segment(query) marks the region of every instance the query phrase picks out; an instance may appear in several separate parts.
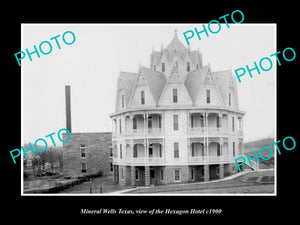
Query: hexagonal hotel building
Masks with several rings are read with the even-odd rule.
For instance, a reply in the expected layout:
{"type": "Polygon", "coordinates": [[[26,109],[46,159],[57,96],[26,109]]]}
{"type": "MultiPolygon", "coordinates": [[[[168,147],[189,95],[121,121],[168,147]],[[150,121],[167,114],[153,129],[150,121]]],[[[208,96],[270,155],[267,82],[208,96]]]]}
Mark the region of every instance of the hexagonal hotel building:
{"type": "Polygon", "coordinates": [[[110,115],[113,122],[113,128],[112,141],[114,181],[122,186],[142,186],[205,181],[222,178],[238,172],[234,159],[243,153],[243,117],[245,112],[239,110],[236,81],[230,70],[214,72],[210,70],[210,66],[202,64],[202,54],[198,51],[192,51],[189,47],[185,47],[180,41],[175,30],[175,34],[169,45],[159,51],[152,51],[150,59],[150,68],[140,66],[138,73],[120,72],[117,84],[116,103],[115,112],[110,115]]]}

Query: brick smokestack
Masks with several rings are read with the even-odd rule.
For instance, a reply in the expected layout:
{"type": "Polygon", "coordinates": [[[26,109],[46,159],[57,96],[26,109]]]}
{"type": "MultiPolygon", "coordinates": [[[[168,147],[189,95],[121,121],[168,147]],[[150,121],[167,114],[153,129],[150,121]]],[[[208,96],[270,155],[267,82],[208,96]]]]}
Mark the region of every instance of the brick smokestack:
{"type": "Polygon", "coordinates": [[[72,134],[71,125],[71,87],[68,85],[66,85],[65,88],[65,96],[66,112],[66,129],[68,129],[72,134]]]}

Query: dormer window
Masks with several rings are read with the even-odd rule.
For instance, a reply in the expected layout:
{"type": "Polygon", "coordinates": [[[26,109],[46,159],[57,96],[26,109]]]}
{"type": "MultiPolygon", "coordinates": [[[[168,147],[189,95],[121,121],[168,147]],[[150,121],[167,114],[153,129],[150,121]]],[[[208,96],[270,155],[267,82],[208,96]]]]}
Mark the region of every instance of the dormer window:
{"type": "Polygon", "coordinates": [[[162,72],[165,72],[165,63],[162,63],[162,72]]]}
{"type": "Polygon", "coordinates": [[[210,103],[210,91],[208,88],[206,91],[206,103],[210,103]]]}
{"type": "Polygon", "coordinates": [[[173,89],[173,103],[177,103],[178,101],[178,90],[177,89],[173,89]]]}
{"type": "Polygon", "coordinates": [[[143,91],[141,91],[141,104],[144,105],[145,103],[145,92],[143,91]]]}
{"type": "Polygon", "coordinates": [[[190,69],[190,64],[191,63],[187,62],[187,70],[189,73],[190,69]]]}

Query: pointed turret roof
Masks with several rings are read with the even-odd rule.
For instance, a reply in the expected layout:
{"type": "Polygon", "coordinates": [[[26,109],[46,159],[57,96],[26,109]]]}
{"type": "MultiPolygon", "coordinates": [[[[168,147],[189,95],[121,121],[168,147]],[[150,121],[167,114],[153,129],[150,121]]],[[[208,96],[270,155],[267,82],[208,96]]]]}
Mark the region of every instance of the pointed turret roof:
{"type": "Polygon", "coordinates": [[[175,30],[175,33],[173,39],[167,47],[166,50],[167,50],[169,54],[174,54],[174,52],[179,51],[179,52],[184,51],[188,50],[187,49],[183,44],[178,38],[177,34],[177,30],[175,30]]]}

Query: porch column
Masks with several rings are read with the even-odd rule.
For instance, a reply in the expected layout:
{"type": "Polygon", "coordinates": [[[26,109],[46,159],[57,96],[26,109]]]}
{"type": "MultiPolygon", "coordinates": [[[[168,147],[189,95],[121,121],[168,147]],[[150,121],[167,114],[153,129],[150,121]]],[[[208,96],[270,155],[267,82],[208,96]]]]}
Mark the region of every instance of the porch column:
{"type": "Polygon", "coordinates": [[[147,121],[148,123],[148,117],[147,119],[148,115],[147,113],[144,113],[144,134],[147,134],[148,132],[148,126],[147,121]]]}
{"type": "Polygon", "coordinates": [[[145,166],[145,186],[150,186],[150,167],[149,166],[145,166]]]}
{"type": "Polygon", "coordinates": [[[224,178],[224,164],[219,164],[219,177],[220,179],[224,178]]]}
{"type": "Polygon", "coordinates": [[[209,165],[204,165],[204,179],[205,183],[207,181],[209,181],[209,165]]]}
{"type": "Polygon", "coordinates": [[[209,162],[209,142],[210,144],[208,137],[206,139],[206,150],[205,154],[207,162],[209,162]]]}
{"type": "Polygon", "coordinates": [[[135,187],[135,166],[131,166],[131,187],[135,187]]]}
{"type": "Polygon", "coordinates": [[[145,156],[145,160],[147,160],[145,162],[147,166],[148,164],[149,153],[148,146],[148,142],[146,137],[144,140],[144,146],[145,154],[144,152],[145,156]]]}
{"type": "Polygon", "coordinates": [[[204,114],[205,128],[207,131],[208,129],[208,114],[206,111],[204,114]]]}
{"type": "Polygon", "coordinates": [[[129,121],[127,129],[129,129],[126,131],[130,134],[134,133],[133,132],[133,116],[131,113],[129,116],[129,121]]]}
{"type": "Polygon", "coordinates": [[[117,184],[117,178],[116,171],[117,173],[116,169],[116,165],[113,165],[113,171],[114,183],[117,184]]]}
{"type": "Polygon", "coordinates": [[[163,132],[164,135],[165,133],[165,117],[164,113],[161,113],[161,128],[163,132]]]}

